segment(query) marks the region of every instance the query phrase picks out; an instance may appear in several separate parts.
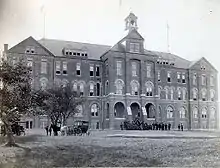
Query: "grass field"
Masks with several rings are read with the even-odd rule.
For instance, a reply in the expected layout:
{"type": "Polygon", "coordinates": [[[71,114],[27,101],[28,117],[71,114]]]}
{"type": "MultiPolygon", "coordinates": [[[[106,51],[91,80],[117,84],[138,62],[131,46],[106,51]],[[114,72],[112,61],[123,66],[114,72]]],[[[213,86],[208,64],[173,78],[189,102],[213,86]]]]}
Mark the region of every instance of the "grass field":
{"type": "MultiPolygon", "coordinates": [[[[205,167],[220,167],[220,160],[219,156],[220,152],[220,142],[219,138],[171,138],[142,138],[140,137],[136,138],[108,137],[106,132],[101,133],[99,132],[94,132],[91,136],[87,136],[49,137],[42,135],[34,135],[34,134],[23,137],[17,137],[16,139],[22,148],[10,148],[0,147],[0,167],[17,167],[21,168],[30,167],[95,167],[123,167],[127,166],[132,167],[150,166],[157,167],[205,167]]],[[[0,143],[4,142],[2,137],[0,143]]]]}

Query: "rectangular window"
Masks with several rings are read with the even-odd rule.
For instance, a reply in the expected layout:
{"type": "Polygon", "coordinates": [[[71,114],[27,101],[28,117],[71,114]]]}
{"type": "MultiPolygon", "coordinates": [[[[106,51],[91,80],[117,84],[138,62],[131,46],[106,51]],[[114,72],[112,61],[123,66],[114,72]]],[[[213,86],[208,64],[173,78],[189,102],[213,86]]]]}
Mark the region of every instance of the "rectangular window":
{"type": "Polygon", "coordinates": [[[93,96],[94,94],[94,86],[91,82],[90,87],[90,96],[93,96]]]}
{"type": "Polygon", "coordinates": [[[60,61],[56,61],[56,75],[60,75],[60,61]]]}
{"type": "Polygon", "coordinates": [[[63,74],[66,75],[67,75],[67,62],[63,62],[63,74]]]}
{"type": "Polygon", "coordinates": [[[203,75],[201,77],[202,82],[201,80],[202,84],[202,85],[206,85],[206,77],[207,76],[203,75]]]}
{"type": "Polygon", "coordinates": [[[116,65],[117,75],[122,75],[122,71],[121,73],[122,69],[122,62],[121,61],[117,61],[116,65]]]}
{"type": "Polygon", "coordinates": [[[132,76],[137,76],[137,66],[136,62],[132,62],[132,76]]]}
{"type": "Polygon", "coordinates": [[[43,74],[47,74],[47,60],[41,60],[41,73],[43,74]]]}
{"type": "Polygon", "coordinates": [[[14,65],[18,62],[17,61],[16,57],[13,57],[12,64],[13,65],[14,65]]]}
{"type": "Polygon", "coordinates": [[[94,66],[92,65],[90,65],[90,77],[93,77],[94,75],[94,66]]]}
{"type": "Polygon", "coordinates": [[[151,65],[147,65],[147,78],[150,78],[151,76],[151,65]]]}
{"type": "Polygon", "coordinates": [[[195,72],[193,75],[193,85],[197,85],[197,76],[195,72]]]}
{"type": "Polygon", "coordinates": [[[78,63],[76,65],[76,72],[77,76],[80,76],[81,74],[81,69],[80,71],[81,67],[80,69],[81,65],[82,64],[78,63]]]}
{"type": "Polygon", "coordinates": [[[182,74],[182,83],[185,84],[186,82],[185,78],[185,74],[182,74]]]}
{"type": "Polygon", "coordinates": [[[171,82],[171,76],[170,72],[167,72],[167,82],[171,82]]]}
{"type": "Polygon", "coordinates": [[[27,62],[27,67],[30,67],[31,68],[30,71],[32,74],[32,69],[33,63],[32,59],[28,59],[27,62]]]}
{"type": "Polygon", "coordinates": [[[180,73],[178,71],[177,73],[177,82],[180,83],[181,81],[180,73]]]}
{"type": "Polygon", "coordinates": [[[99,77],[100,75],[100,67],[98,66],[96,66],[96,76],[99,77]]]}
{"type": "Polygon", "coordinates": [[[181,90],[179,88],[178,93],[178,100],[181,100],[181,90]]]}
{"type": "Polygon", "coordinates": [[[33,62],[32,59],[28,59],[27,61],[27,65],[28,67],[32,67],[33,66],[33,62]]]}
{"type": "Polygon", "coordinates": [[[157,74],[158,78],[158,82],[162,81],[161,80],[160,73],[160,71],[158,71],[158,76],[157,74]]]}
{"type": "Polygon", "coordinates": [[[214,76],[211,76],[210,79],[210,86],[214,86],[214,76]]]}
{"type": "Polygon", "coordinates": [[[140,44],[138,43],[130,43],[130,52],[139,53],[140,51],[140,44]]]}

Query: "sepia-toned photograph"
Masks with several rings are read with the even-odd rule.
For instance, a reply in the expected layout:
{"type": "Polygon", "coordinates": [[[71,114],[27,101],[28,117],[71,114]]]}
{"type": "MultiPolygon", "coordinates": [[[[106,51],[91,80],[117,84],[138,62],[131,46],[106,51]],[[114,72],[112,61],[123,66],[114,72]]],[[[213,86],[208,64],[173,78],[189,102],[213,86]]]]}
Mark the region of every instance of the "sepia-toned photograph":
{"type": "Polygon", "coordinates": [[[78,167],[220,167],[220,127],[218,94],[219,96],[220,44],[220,0],[0,0],[0,168],[29,168],[78,167]]]}

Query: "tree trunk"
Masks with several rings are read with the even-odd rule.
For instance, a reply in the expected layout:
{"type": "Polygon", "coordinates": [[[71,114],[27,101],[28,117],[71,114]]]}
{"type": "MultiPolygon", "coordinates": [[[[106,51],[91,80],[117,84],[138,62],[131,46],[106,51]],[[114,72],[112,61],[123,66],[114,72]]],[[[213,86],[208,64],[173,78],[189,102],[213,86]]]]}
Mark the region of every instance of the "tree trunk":
{"type": "Polygon", "coordinates": [[[7,141],[8,141],[5,145],[5,146],[10,147],[18,147],[18,146],[15,142],[15,140],[12,132],[11,125],[9,124],[5,124],[7,137],[7,141]]]}
{"type": "Polygon", "coordinates": [[[66,126],[67,122],[67,119],[64,117],[63,116],[63,121],[62,126],[66,126]]]}

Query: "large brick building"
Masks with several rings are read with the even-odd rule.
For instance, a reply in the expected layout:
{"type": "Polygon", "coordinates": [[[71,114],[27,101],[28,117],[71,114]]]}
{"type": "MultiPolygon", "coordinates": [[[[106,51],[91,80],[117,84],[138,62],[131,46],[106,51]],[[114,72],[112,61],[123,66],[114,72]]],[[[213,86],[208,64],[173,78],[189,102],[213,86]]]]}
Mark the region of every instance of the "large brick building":
{"type": "MultiPolygon", "coordinates": [[[[5,44],[5,53],[13,65],[19,59],[24,57],[27,61],[27,65],[32,67],[33,80],[32,84],[35,89],[44,89],[50,87],[54,84],[60,85],[70,83],[72,88],[88,99],[83,105],[79,107],[80,111],[75,118],[89,120],[91,124],[91,128],[120,129],[120,123],[126,119],[132,120],[134,117],[138,116],[143,120],[150,123],[156,121],[170,122],[173,128],[177,128],[179,123],[183,123],[185,128],[194,129],[214,129],[218,127],[218,109],[217,70],[204,58],[191,62],[170,53],[150,51],[144,48],[144,39],[137,30],[137,18],[132,12],[125,20],[127,35],[113,46],[100,45],[49,39],[42,39],[38,41],[30,37],[8,50],[5,44]]],[[[26,127],[44,127],[46,120],[45,116],[34,117],[27,119],[26,127]]],[[[67,122],[71,123],[72,119],[67,122]]]]}

